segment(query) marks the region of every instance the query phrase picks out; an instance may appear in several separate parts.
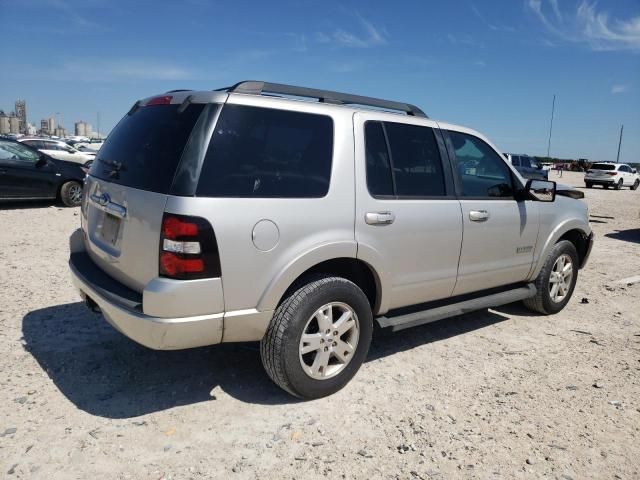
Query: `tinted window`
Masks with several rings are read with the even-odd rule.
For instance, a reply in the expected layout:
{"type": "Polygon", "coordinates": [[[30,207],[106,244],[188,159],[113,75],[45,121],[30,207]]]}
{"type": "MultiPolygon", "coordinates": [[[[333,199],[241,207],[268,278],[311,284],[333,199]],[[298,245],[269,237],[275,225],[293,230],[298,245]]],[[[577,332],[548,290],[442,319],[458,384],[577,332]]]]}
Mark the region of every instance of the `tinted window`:
{"type": "Polygon", "coordinates": [[[520,157],[516,155],[512,155],[511,157],[512,161],[512,164],[515,166],[521,166],[520,157]]]}
{"type": "Polygon", "coordinates": [[[140,107],[131,114],[127,114],[112,131],[100,150],[89,174],[108,181],[135,188],[163,193],[168,193],[187,140],[204,106],[200,104],[191,104],[182,113],[178,112],[179,104],[140,107]]]}
{"type": "Polygon", "coordinates": [[[36,152],[18,143],[0,141],[0,164],[7,165],[13,164],[16,165],[35,165],[41,156],[36,152]]]}
{"type": "Polygon", "coordinates": [[[394,194],[391,170],[385,137],[382,124],[378,122],[366,122],[365,126],[366,158],[366,172],[368,189],[371,195],[376,196],[390,196],[394,194]]]}
{"type": "Polygon", "coordinates": [[[445,196],[444,178],[440,156],[432,128],[394,123],[385,123],[391,151],[391,158],[393,169],[397,196],[445,196]]]}
{"type": "Polygon", "coordinates": [[[620,166],[618,170],[624,172],[629,172],[630,170],[627,166],[621,165],[623,166],[620,166]]]}
{"type": "Polygon", "coordinates": [[[333,121],[328,116],[264,108],[235,105],[226,105],[223,109],[217,124],[204,161],[197,189],[198,196],[245,197],[322,197],[328,193],[331,169],[333,146],[333,121]]]}
{"type": "Polygon", "coordinates": [[[478,197],[511,197],[513,193],[510,171],[504,161],[488,144],[476,137],[459,132],[449,131],[450,137],[455,151],[456,163],[455,171],[460,183],[463,196],[478,197]]]}
{"type": "Polygon", "coordinates": [[[595,163],[597,164],[592,165],[591,169],[594,170],[615,170],[615,165],[613,164],[599,164],[595,163]]]}

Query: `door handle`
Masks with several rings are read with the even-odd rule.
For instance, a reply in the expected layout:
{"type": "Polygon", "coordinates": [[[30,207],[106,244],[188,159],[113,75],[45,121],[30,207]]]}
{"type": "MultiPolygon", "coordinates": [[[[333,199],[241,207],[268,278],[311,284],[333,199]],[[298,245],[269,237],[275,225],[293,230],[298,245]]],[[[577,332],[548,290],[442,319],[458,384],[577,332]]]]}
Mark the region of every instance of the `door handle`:
{"type": "Polygon", "coordinates": [[[367,212],[365,215],[365,222],[370,225],[388,225],[393,223],[395,219],[395,215],[392,212],[386,211],[382,212],[367,212]]]}
{"type": "Polygon", "coordinates": [[[471,221],[478,222],[483,222],[489,219],[490,216],[488,211],[484,210],[471,210],[469,213],[469,218],[471,221]]]}

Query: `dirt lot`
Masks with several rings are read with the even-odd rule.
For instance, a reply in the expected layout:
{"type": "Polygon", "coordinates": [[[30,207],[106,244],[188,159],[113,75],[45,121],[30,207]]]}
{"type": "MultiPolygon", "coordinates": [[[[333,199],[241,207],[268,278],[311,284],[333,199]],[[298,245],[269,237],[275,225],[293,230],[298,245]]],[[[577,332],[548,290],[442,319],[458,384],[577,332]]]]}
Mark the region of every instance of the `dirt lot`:
{"type": "MultiPolygon", "coordinates": [[[[467,315],[395,334],[375,336],[367,363],[346,389],[327,399],[299,403],[274,386],[263,371],[256,344],[235,344],[178,352],[154,352],[130,342],[81,304],[67,272],[67,237],[79,224],[79,211],[43,204],[0,207],[0,475],[9,478],[149,478],[153,479],[246,478],[537,478],[640,478],[640,286],[615,283],[620,279],[640,274],[640,192],[595,189],[585,191],[597,240],[589,265],[580,274],[575,294],[565,310],[552,318],[533,315],[518,305],[467,315]]],[[[564,182],[582,186],[581,175],[565,173],[564,182]]]]}

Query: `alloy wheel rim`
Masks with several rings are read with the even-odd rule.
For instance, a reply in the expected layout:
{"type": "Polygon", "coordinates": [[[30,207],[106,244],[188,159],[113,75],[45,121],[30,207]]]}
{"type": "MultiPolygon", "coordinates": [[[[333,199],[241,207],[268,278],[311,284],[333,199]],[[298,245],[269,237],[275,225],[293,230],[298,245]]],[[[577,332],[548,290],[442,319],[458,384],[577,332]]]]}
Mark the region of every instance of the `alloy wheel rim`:
{"type": "Polygon", "coordinates": [[[342,302],[332,302],[324,305],[315,311],[306,324],[299,343],[299,358],[303,371],[310,377],[317,380],[324,380],[334,377],[343,371],[350,362],[354,355],[358,344],[360,330],[358,317],[352,307],[342,302]]]}
{"type": "Polygon", "coordinates": [[[82,189],[77,185],[72,185],[69,190],[69,194],[70,198],[74,203],[78,203],[81,201],[82,197],[82,189]]]}
{"type": "Polygon", "coordinates": [[[556,303],[562,302],[567,296],[569,292],[574,274],[573,269],[573,263],[571,257],[567,254],[563,254],[557,258],[552,269],[549,280],[549,293],[552,301],[556,303]]]}

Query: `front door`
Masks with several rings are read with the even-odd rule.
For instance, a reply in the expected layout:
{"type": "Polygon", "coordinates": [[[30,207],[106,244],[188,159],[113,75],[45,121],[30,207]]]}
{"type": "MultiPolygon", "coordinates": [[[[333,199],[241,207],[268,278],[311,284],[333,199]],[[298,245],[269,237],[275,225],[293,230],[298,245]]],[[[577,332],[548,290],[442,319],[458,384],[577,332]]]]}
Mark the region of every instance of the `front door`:
{"type": "Polygon", "coordinates": [[[454,289],[462,238],[462,225],[460,205],[455,197],[450,168],[443,160],[444,146],[435,122],[390,116],[390,121],[376,121],[380,114],[359,113],[354,115],[356,176],[356,208],[355,231],[358,248],[358,257],[376,266],[385,277],[386,290],[378,314],[391,309],[449,297],[454,289]]]}
{"type": "Polygon", "coordinates": [[[448,148],[454,155],[454,173],[461,205],[464,235],[457,281],[454,296],[519,282],[526,280],[531,269],[538,232],[538,204],[533,201],[515,201],[515,190],[521,186],[504,160],[488,143],[478,137],[465,133],[449,131],[446,135],[448,148]]]}
{"type": "Polygon", "coordinates": [[[4,198],[50,198],[55,197],[55,172],[51,165],[41,160],[38,153],[16,142],[0,141],[0,196],[4,198]]]}

